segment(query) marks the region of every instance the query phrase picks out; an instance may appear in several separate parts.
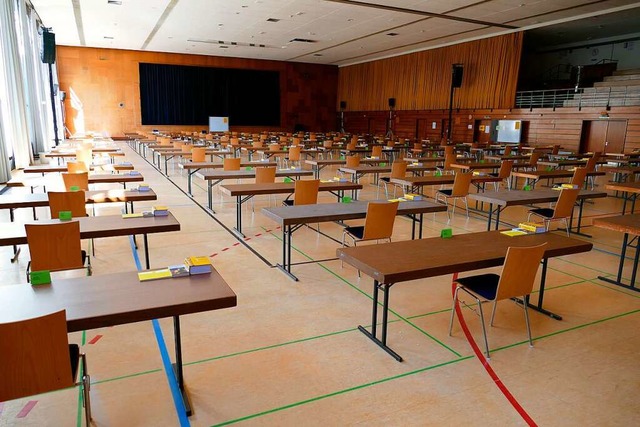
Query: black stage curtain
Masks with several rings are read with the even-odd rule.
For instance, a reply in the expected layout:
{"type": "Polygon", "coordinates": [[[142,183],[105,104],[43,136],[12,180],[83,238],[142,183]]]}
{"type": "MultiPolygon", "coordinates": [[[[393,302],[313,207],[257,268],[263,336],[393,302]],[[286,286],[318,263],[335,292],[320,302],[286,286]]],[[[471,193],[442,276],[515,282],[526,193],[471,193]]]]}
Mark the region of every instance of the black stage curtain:
{"type": "Polygon", "coordinates": [[[231,126],[280,126],[280,80],[278,71],[264,71],[172,65],[139,63],[140,81],[141,114],[143,125],[208,125],[208,116],[228,116],[231,126]]]}

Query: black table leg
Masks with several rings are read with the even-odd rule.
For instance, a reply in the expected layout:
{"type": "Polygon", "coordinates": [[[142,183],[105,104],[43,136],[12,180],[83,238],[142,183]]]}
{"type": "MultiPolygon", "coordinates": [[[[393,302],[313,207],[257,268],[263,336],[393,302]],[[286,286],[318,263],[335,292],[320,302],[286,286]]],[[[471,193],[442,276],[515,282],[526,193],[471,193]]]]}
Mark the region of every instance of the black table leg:
{"type": "Polygon", "coordinates": [[[278,264],[277,267],[294,281],[298,281],[297,277],[291,273],[291,244],[292,246],[291,238],[294,231],[290,225],[282,226],[283,235],[282,244],[282,264],[278,264]]]}
{"type": "Polygon", "coordinates": [[[640,292],[640,289],[635,287],[635,283],[640,255],[640,237],[637,236],[629,240],[629,233],[625,233],[623,239],[617,276],[616,280],[601,276],[598,276],[598,279],[628,289],[640,292]],[[633,247],[635,241],[635,254],[631,279],[628,285],[622,282],[623,269],[626,256],[626,249],[629,247],[633,247]]]}
{"type": "Polygon", "coordinates": [[[148,237],[146,233],[144,234],[143,235],[143,241],[145,253],[145,261],[146,269],[150,269],[149,249],[148,246],[148,237]]]}
{"type": "MultiPolygon", "coordinates": [[[[546,282],[546,278],[548,259],[543,257],[542,264],[542,270],[540,287],[539,292],[537,305],[533,305],[527,300],[526,302],[527,306],[533,310],[543,314],[556,320],[562,320],[561,316],[547,310],[543,308],[543,301],[546,282]]],[[[516,298],[514,299],[517,303],[523,304],[523,300],[516,298]]]]}
{"type": "Polygon", "coordinates": [[[180,390],[185,408],[186,415],[191,417],[192,413],[190,400],[184,384],[183,369],[181,346],[181,342],[180,323],[179,316],[173,316],[174,323],[175,361],[172,365],[178,386],[180,390]]]}
{"type": "Polygon", "coordinates": [[[391,284],[381,284],[376,280],[374,280],[373,299],[372,319],[371,332],[367,331],[363,326],[359,325],[358,329],[370,339],[395,359],[400,362],[404,359],[386,345],[388,318],[388,309],[389,295],[391,284]],[[381,327],[382,331],[382,340],[377,339],[377,311],[379,290],[384,291],[383,304],[383,318],[381,327]]]}

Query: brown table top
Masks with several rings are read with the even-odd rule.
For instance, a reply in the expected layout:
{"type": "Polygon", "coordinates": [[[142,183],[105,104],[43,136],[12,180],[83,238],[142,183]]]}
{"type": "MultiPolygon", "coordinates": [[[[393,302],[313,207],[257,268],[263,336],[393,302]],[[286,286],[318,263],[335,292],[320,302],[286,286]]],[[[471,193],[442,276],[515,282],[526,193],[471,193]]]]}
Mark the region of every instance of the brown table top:
{"type": "MultiPolygon", "coordinates": [[[[360,175],[372,173],[390,173],[393,167],[387,162],[387,166],[377,166],[363,165],[355,167],[340,167],[339,170],[345,173],[352,174],[358,174],[360,175]]],[[[407,165],[407,171],[432,171],[436,169],[435,167],[431,166],[419,166],[407,165]]]]}
{"type": "MultiPolygon", "coordinates": [[[[40,173],[63,172],[67,172],[67,165],[50,165],[35,165],[29,166],[23,169],[23,173],[40,173]]],[[[108,170],[134,170],[133,164],[106,164],[104,165],[93,165],[90,167],[92,170],[98,168],[104,168],[108,170]]]]}
{"type": "MultiPolygon", "coordinates": [[[[187,163],[178,163],[178,168],[188,170],[191,169],[220,169],[224,167],[223,163],[219,162],[191,162],[187,163]]],[[[277,162],[269,161],[242,161],[240,165],[242,167],[272,167],[277,166],[277,162]]]]}
{"type": "Polygon", "coordinates": [[[337,249],[337,256],[341,259],[379,282],[389,284],[503,265],[508,246],[532,246],[548,242],[544,257],[553,257],[591,251],[593,244],[554,233],[542,233],[511,237],[503,234],[499,231],[486,232],[456,235],[445,240],[440,237],[337,249]]]}
{"type": "MultiPolygon", "coordinates": [[[[205,170],[196,173],[196,176],[205,180],[215,180],[234,179],[255,178],[255,170],[244,170],[239,170],[234,171],[212,170],[205,170]]],[[[309,170],[289,169],[281,169],[276,171],[276,177],[291,177],[312,176],[313,172],[309,170]]]]}
{"type": "MultiPolygon", "coordinates": [[[[97,203],[120,202],[149,201],[158,199],[156,193],[152,190],[141,192],[134,190],[114,189],[112,190],[94,190],[85,192],[86,203],[90,204],[97,203]]],[[[48,197],[47,193],[26,193],[24,194],[18,194],[0,195],[0,209],[7,209],[41,207],[49,206],[48,197]]]]}
{"type": "MultiPolygon", "coordinates": [[[[346,165],[346,159],[308,159],[304,162],[311,165],[323,166],[330,165],[346,165]]],[[[361,158],[360,163],[371,164],[388,163],[388,159],[361,158]]]]}
{"type": "MultiPolygon", "coordinates": [[[[160,157],[174,156],[192,157],[192,152],[185,152],[179,149],[175,149],[171,150],[162,151],[154,150],[160,157]]],[[[229,151],[213,149],[206,149],[205,152],[206,155],[219,155],[224,156],[233,155],[233,151],[229,151]]]]}
{"type": "Polygon", "coordinates": [[[405,157],[403,160],[409,163],[441,163],[445,161],[445,157],[438,156],[436,157],[405,157]]]}
{"type": "Polygon", "coordinates": [[[640,173],[640,166],[609,166],[607,167],[601,167],[599,171],[603,171],[607,173],[640,173]]]}
{"type": "Polygon", "coordinates": [[[128,272],[68,279],[54,279],[51,285],[32,286],[25,284],[0,287],[0,323],[9,322],[35,317],[65,309],[67,318],[67,327],[69,332],[105,327],[154,319],[232,307],[237,305],[237,299],[235,294],[216,270],[210,274],[199,275],[170,279],[140,282],[136,272],[128,272]]]}
{"type": "Polygon", "coordinates": [[[623,215],[600,218],[595,218],[593,221],[593,225],[598,227],[620,232],[636,235],[640,235],[640,214],[629,214],[627,215],[623,215]]]}
{"type": "MultiPolygon", "coordinates": [[[[553,170],[549,171],[543,170],[537,170],[535,171],[512,171],[511,175],[516,177],[533,179],[560,178],[569,178],[573,176],[573,171],[569,170],[553,170]]],[[[597,171],[587,172],[587,176],[604,176],[606,172],[597,171]]]]}
{"type": "MultiPolygon", "coordinates": [[[[556,201],[560,195],[560,191],[551,189],[525,191],[521,190],[501,191],[491,191],[480,193],[470,193],[468,197],[473,200],[495,204],[501,206],[509,206],[551,202],[556,201]]],[[[608,193],[601,191],[585,190],[581,190],[578,195],[578,200],[583,199],[606,198],[608,193]]]]}
{"type": "MultiPolygon", "coordinates": [[[[308,205],[262,208],[262,213],[282,226],[298,224],[302,224],[364,218],[367,210],[367,202],[359,201],[348,203],[323,203],[308,205]]],[[[447,210],[446,206],[440,203],[424,200],[419,201],[405,201],[399,203],[398,208],[397,215],[404,215],[426,213],[443,212],[447,210]]]]}
{"type": "Polygon", "coordinates": [[[468,163],[452,163],[450,166],[454,168],[466,170],[485,169],[498,169],[502,166],[500,162],[470,162],[468,163]]]}
{"type": "Polygon", "coordinates": [[[604,187],[608,190],[623,191],[633,193],[640,193],[640,182],[628,182],[624,183],[609,183],[604,187]]]}
{"type": "Polygon", "coordinates": [[[139,173],[131,175],[132,174],[89,174],[88,179],[89,184],[97,183],[120,183],[135,182],[139,182],[144,180],[143,176],[139,173]]]}
{"type": "MultiPolygon", "coordinates": [[[[390,182],[406,186],[421,186],[440,185],[453,184],[455,177],[453,174],[446,174],[439,176],[429,175],[421,176],[398,178],[392,178],[390,182]]],[[[474,175],[472,178],[472,183],[480,183],[499,182],[503,179],[487,175],[474,175]]]]}
{"type": "MultiPolygon", "coordinates": [[[[277,183],[258,184],[254,183],[240,184],[221,185],[220,190],[225,194],[232,196],[254,195],[275,194],[289,194],[294,192],[295,183],[275,182],[277,183]]],[[[320,182],[319,191],[338,191],[359,190],[363,188],[362,184],[350,182],[339,182],[320,182]]]]}
{"type": "MultiPolygon", "coordinates": [[[[82,217],[72,219],[80,222],[80,239],[121,236],[137,234],[147,234],[163,232],[180,231],[180,224],[170,212],[169,215],[164,217],[130,218],[124,218],[120,215],[113,215],[82,217]]],[[[23,224],[40,224],[57,223],[61,221],[57,219],[46,220],[6,223],[0,223],[0,246],[27,244],[26,233],[23,224]]]]}

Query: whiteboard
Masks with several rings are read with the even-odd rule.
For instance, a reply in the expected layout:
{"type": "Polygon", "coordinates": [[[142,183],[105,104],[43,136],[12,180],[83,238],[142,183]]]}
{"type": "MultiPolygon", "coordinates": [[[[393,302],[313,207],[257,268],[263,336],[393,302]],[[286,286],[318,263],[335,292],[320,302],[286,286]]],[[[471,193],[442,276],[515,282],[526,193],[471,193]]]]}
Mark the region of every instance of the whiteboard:
{"type": "Polygon", "coordinates": [[[229,117],[209,117],[209,132],[220,132],[229,131],[229,117]]]}
{"type": "Polygon", "coordinates": [[[521,128],[522,122],[519,120],[499,120],[497,128],[497,138],[496,142],[513,143],[519,143],[521,139],[521,128]]]}

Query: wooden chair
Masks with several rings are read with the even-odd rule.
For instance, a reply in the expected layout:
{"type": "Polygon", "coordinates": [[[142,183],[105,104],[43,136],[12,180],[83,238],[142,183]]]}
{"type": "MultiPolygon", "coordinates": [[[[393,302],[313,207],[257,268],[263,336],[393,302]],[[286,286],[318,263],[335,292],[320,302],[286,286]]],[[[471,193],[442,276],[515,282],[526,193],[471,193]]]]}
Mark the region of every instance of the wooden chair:
{"type": "Polygon", "coordinates": [[[66,163],[67,167],[67,172],[70,173],[76,173],[89,172],[89,168],[87,164],[85,162],[79,161],[73,162],[75,161],[70,161],[66,163]]]}
{"type": "Polygon", "coordinates": [[[91,264],[85,265],[88,258],[86,252],[81,250],[80,239],[80,227],[78,221],[70,221],[57,223],[37,224],[25,224],[26,235],[31,258],[27,267],[27,281],[29,281],[29,271],[58,271],[87,268],[88,275],[91,275],[91,264]]]}
{"type": "Polygon", "coordinates": [[[551,154],[553,155],[557,155],[558,154],[560,149],[560,145],[554,145],[552,148],[551,154]]]}
{"type": "Polygon", "coordinates": [[[287,166],[291,164],[296,163],[300,166],[301,156],[301,151],[302,147],[300,146],[293,146],[289,148],[287,157],[285,158],[287,166]]]}
{"type": "MultiPolygon", "coordinates": [[[[263,148],[264,141],[265,140],[261,138],[260,140],[254,140],[252,143],[252,147],[255,148],[263,148]]],[[[263,136],[265,136],[264,134],[263,136]]]]}
{"type": "MultiPolygon", "coordinates": [[[[524,301],[528,303],[528,296],[532,291],[537,271],[545,251],[547,243],[536,246],[528,247],[509,247],[505,259],[501,274],[484,274],[462,278],[455,280],[457,284],[453,299],[453,305],[450,322],[449,334],[451,337],[456,304],[461,289],[477,301],[485,344],[486,357],[490,357],[489,349],[482,307],[482,302],[493,301],[493,308],[489,325],[493,326],[497,301],[519,297],[524,301]]],[[[523,303],[528,336],[530,346],[533,346],[527,304],[523,303]]]]}
{"type": "Polygon", "coordinates": [[[418,142],[413,144],[413,148],[410,151],[410,155],[413,157],[420,157],[422,154],[424,150],[422,143],[418,142]]]}
{"type": "MultiPolygon", "coordinates": [[[[594,152],[587,162],[586,167],[587,173],[595,171],[597,167],[597,163],[599,160],[602,154],[601,152],[594,152]]],[[[595,185],[595,176],[590,176],[589,179],[592,191],[594,189],[595,185]]]]}
{"type": "Polygon", "coordinates": [[[86,145],[83,144],[82,146],[76,149],[76,161],[85,163],[87,169],[93,162],[92,144],[86,145]]]}
{"type": "Polygon", "coordinates": [[[503,152],[503,156],[510,156],[512,152],[512,146],[510,145],[506,145],[503,152]]]}
{"type": "Polygon", "coordinates": [[[0,379],[0,402],[7,401],[80,385],[82,390],[86,424],[89,427],[91,420],[90,395],[90,378],[85,354],[80,352],[79,345],[68,343],[66,312],[64,310],[38,317],[9,323],[0,323],[0,379]]]}
{"type": "Polygon", "coordinates": [[[501,162],[501,166],[498,173],[490,173],[489,175],[503,180],[499,182],[494,182],[494,186],[496,191],[500,190],[499,189],[500,182],[505,182],[508,190],[510,190],[511,186],[510,177],[514,162],[513,160],[504,160],[501,162]]]}
{"type": "MultiPolygon", "coordinates": [[[[393,227],[395,220],[399,203],[397,202],[369,202],[367,205],[367,210],[364,226],[349,226],[344,228],[342,240],[342,247],[345,247],[345,240],[347,236],[351,238],[353,242],[353,246],[356,246],[358,241],[385,240],[391,241],[391,237],[393,233],[393,227]]],[[[358,277],[361,273],[358,269],[358,277]]]]}
{"type": "Polygon", "coordinates": [[[581,188],[585,185],[585,181],[588,170],[586,167],[576,167],[570,182],[573,185],[578,185],[580,189],[581,188]]]}
{"type": "Polygon", "coordinates": [[[532,214],[542,218],[544,222],[546,231],[548,231],[550,222],[557,220],[564,220],[567,236],[569,236],[569,220],[572,216],[575,203],[580,189],[562,189],[554,208],[542,208],[530,209],[527,221],[529,221],[532,214]]]}
{"type": "Polygon", "coordinates": [[[450,165],[456,162],[456,156],[455,154],[451,152],[452,153],[445,153],[445,158],[444,163],[443,165],[438,167],[438,169],[441,173],[445,173],[449,172],[454,173],[454,169],[450,165]]]}
{"type": "Polygon", "coordinates": [[[357,143],[358,142],[352,141],[348,143],[346,147],[346,150],[352,151],[356,149],[357,143]]]}
{"type": "Polygon", "coordinates": [[[295,180],[293,199],[288,198],[283,201],[283,205],[287,206],[317,204],[320,180],[295,180]]]}
{"type": "Polygon", "coordinates": [[[383,148],[382,146],[378,145],[374,145],[372,148],[371,157],[380,159],[382,158],[383,148]]]}
{"type": "MultiPolygon", "coordinates": [[[[406,161],[393,161],[392,166],[391,173],[389,177],[382,177],[378,180],[382,183],[385,193],[385,198],[389,199],[388,190],[388,184],[393,185],[394,191],[393,197],[395,198],[396,194],[396,188],[399,187],[403,190],[404,195],[404,187],[398,184],[391,183],[391,179],[396,178],[404,178],[406,174],[407,168],[408,165],[406,161]]],[[[378,198],[379,186],[376,191],[376,199],[378,198]]]]}
{"type": "Polygon", "coordinates": [[[191,157],[192,162],[205,162],[206,160],[206,148],[204,147],[194,147],[191,151],[192,154],[191,157]]]}
{"type": "Polygon", "coordinates": [[[241,160],[241,158],[237,157],[239,158],[225,158],[223,161],[223,170],[226,171],[235,171],[240,170],[241,160]]]}
{"type": "Polygon", "coordinates": [[[455,174],[453,188],[449,189],[441,189],[436,192],[435,200],[444,202],[447,207],[448,222],[451,218],[451,214],[455,214],[456,199],[462,199],[465,204],[468,219],[469,214],[467,198],[472,177],[472,173],[464,173],[460,172],[455,174]],[[448,203],[449,199],[453,199],[452,211],[450,214],[448,203]]]}
{"type": "Polygon", "coordinates": [[[539,152],[533,152],[530,157],[528,165],[524,169],[527,170],[533,171],[537,170],[537,163],[540,157],[541,157],[541,153],[539,152]]]}
{"type": "Polygon", "coordinates": [[[360,157],[356,155],[351,155],[353,156],[347,156],[346,159],[346,164],[345,166],[349,168],[355,168],[359,166],[360,166],[360,157]]]}
{"type": "Polygon", "coordinates": [[[72,187],[76,187],[80,190],[89,191],[88,176],[88,172],[83,172],[81,173],[61,173],[62,177],[65,187],[66,191],[71,191],[72,187]]]}
{"type": "MultiPolygon", "coordinates": [[[[275,181],[277,167],[259,167],[254,170],[256,171],[255,176],[255,184],[266,183],[274,183],[275,181]]],[[[252,211],[254,211],[254,201],[257,196],[253,196],[251,200],[252,200],[252,211]]],[[[271,195],[269,195],[269,206],[271,203],[271,195]]]]}
{"type": "Polygon", "coordinates": [[[71,211],[72,217],[87,217],[85,191],[74,191],[70,192],[47,192],[51,217],[53,219],[58,218],[61,211],[71,211]]]}

